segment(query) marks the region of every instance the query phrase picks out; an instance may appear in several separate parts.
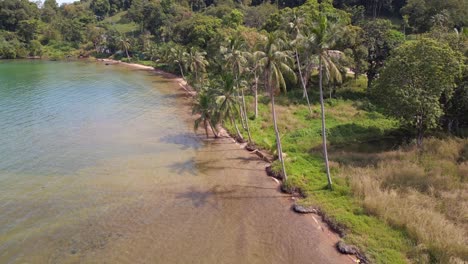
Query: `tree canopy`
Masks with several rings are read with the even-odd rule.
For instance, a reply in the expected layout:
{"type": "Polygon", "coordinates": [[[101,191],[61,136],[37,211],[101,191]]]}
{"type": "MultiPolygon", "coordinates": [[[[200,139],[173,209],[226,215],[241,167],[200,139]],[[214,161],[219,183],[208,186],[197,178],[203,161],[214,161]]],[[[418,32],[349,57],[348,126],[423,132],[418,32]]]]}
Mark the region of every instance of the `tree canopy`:
{"type": "Polygon", "coordinates": [[[372,90],[372,94],[378,103],[383,106],[385,111],[416,131],[419,146],[421,145],[424,132],[430,129],[438,127],[440,118],[443,114],[443,106],[441,103],[441,97],[443,96],[448,99],[452,97],[455,86],[456,79],[460,74],[460,65],[458,59],[458,54],[452,50],[449,46],[439,43],[433,40],[423,38],[419,40],[408,42],[404,44],[394,52],[393,56],[389,59],[381,73],[372,90]]]}

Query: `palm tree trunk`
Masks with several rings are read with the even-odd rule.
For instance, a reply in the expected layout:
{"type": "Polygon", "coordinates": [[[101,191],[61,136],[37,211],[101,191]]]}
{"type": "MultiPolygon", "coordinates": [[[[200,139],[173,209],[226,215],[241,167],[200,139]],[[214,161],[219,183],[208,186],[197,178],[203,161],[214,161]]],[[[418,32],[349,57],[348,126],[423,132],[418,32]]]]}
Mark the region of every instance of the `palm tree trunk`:
{"type": "Polygon", "coordinates": [[[207,121],[205,118],[204,122],[204,126],[206,135],[206,138],[209,138],[208,129],[207,121]]]}
{"type": "Polygon", "coordinates": [[[185,80],[185,75],[184,77],[183,69],[181,63],[178,63],[181,74],[183,79],[185,80]]]}
{"type": "Polygon", "coordinates": [[[255,120],[258,116],[258,76],[257,78],[256,72],[254,77],[255,79],[254,100],[254,104],[255,114],[255,120]]]}
{"type": "Polygon", "coordinates": [[[322,131],[323,151],[326,169],[328,184],[329,189],[332,190],[332,182],[330,173],[328,157],[326,141],[326,134],[325,113],[324,103],[323,92],[323,74],[322,57],[320,53],[319,60],[319,83],[320,95],[321,113],[322,131]]]}
{"type": "Polygon", "coordinates": [[[218,132],[215,127],[212,123],[210,119],[208,122],[208,123],[215,137],[216,138],[220,137],[219,136],[218,132]]]}
{"type": "Polygon", "coordinates": [[[234,125],[236,130],[237,136],[240,140],[243,140],[243,138],[242,134],[241,134],[237,124],[235,120],[232,116],[232,114],[230,117],[231,121],[234,125]]]}
{"type": "MultiPolygon", "coordinates": [[[[248,130],[247,117],[245,109],[245,103],[243,91],[244,90],[240,89],[238,79],[238,75],[236,72],[235,79],[235,84],[237,89],[236,90],[237,94],[237,98],[239,98],[239,92],[237,91],[241,90],[242,94],[241,97],[242,101],[242,105],[240,105],[240,109],[241,123],[244,130],[248,130]]],[[[250,134],[249,136],[249,141],[250,139],[250,134]]]]}
{"type": "Polygon", "coordinates": [[[248,123],[248,119],[246,107],[245,98],[243,91],[243,89],[241,89],[242,102],[243,106],[242,106],[243,108],[245,121],[246,129],[248,133],[249,142],[251,143],[252,141],[250,130],[249,124],[248,123]]]}
{"type": "Polygon", "coordinates": [[[304,80],[301,69],[301,66],[298,54],[297,49],[295,49],[295,52],[298,69],[301,81],[301,83],[303,87],[303,93],[305,98],[306,98],[310,115],[312,118],[312,111],[308,95],[305,83],[304,84],[304,80]]]}
{"type": "MultiPolygon", "coordinates": [[[[242,105],[243,104],[237,103],[239,104],[239,108],[241,120],[241,124],[244,130],[248,129],[247,128],[245,122],[245,118],[244,120],[245,116],[244,109],[242,105]]],[[[242,96],[239,95],[238,88],[237,90],[237,99],[242,96]]]]}
{"type": "Polygon", "coordinates": [[[128,59],[130,59],[128,51],[129,50],[125,47],[126,54],[128,59]]]}
{"type": "Polygon", "coordinates": [[[287,175],[286,171],[285,166],[282,149],[280,136],[277,124],[276,112],[275,109],[274,92],[271,83],[270,78],[268,78],[268,83],[270,87],[270,96],[271,100],[272,114],[275,132],[278,157],[281,163],[284,180],[287,180],[287,175]]]}

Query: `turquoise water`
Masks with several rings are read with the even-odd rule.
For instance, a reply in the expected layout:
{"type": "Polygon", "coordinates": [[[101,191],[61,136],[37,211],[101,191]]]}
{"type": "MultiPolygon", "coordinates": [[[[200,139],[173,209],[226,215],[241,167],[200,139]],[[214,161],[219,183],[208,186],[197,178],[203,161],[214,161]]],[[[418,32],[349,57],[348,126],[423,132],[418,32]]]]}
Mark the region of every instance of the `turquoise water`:
{"type": "Polygon", "coordinates": [[[162,146],[144,146],[109,140],[108,137],[119,137],[124,132],[134,132],[130,125],[156,105],[162,116],[155,113],[146,122],[152,122],[166,129],[186,128],[186,126],[172,116],[166,114],[167,109],[174,103],[173,97],[151,88],[149,77],[142,74],[137,75],[129,71],[119,71],[94,64],[58,62],[10,62],[0,64],[0,135],[0,170],[7,173],[27,173],[44,174],[68,172],[88,166],[110,156],[131,154],[136,152],[157,150],[162,146]]]}
{"type": "Polygon", "coordinates": [[[107,66],[95,63],[27,61],[0,61],[0,263],[347,263],[349,259],[338,255],[335,250],[333,236],[317,227],[313,219],[294,214],[290,210],[290,197],[278,192],[278,184],[266,177],[264,170],[266,164],[228,139],[206,140],[193,132],[193,118],[189,115],[191,99],[185,97],[174,82],[144,71],[137,71],[118,66],[107,66]]]}

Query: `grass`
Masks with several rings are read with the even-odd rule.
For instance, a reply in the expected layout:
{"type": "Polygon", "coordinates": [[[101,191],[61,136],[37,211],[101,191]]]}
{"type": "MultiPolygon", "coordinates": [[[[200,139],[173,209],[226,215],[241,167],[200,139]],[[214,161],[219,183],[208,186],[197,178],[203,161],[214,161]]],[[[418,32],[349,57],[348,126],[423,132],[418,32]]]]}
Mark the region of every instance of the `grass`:
{"type": "MultiPolygon", "coordinates": [[[[285,185],[299,190],[306,196],[300,203],[318,205],[327,215],[346,227],[347,231],[345,241],[359,246],[374,263],[450,263],[468,259],[466,247],[467,205],[468,140],[454,139],[428,139],[422,153],[410,147],[402,145],[398,122],[388,118],[375,111],[375,107],[367,102],[363,89],[366,83],[365,77],[349,81],[347,86],[337,93],[338,99],[327,99],[326,114],[332,176],[334,181],[334,191],[326,190],[327,183],[321,152],[321,131],[320,110],[316,94],[311,96],[314,114],[310,116],[299,91],[279,96],[277,100],[277,110],[279,125],[289,178],[285,185]]],[[[275,153],[275,141],[268,97],[261,97],[258,118],[249,122],[253,139],[257,146],[275,153]]],[[[253,107],[252,98],[247,97],[248,106],[253,107]]],[[[231,125],[226,123],[227,128],[233,133],[231,125]]]]}
{"type": "Polygon", "coordinates": [[[99,23],[104,24],[112,25],[117,31],[118,31],[124,34],[127,34],[132,32],[136,32],[140,29],[137,23],[128,21],[125,17],[127,12],[128,11],[123,11],[118,13],[114,15],[106,18],[102,21],[99,23]]]}
{"type": "Polygon", "coordinates": [[[395,151],[382,152],[378,155],[380,160],[375,166],[362,168],[346,165],[341,169],[342,176],[349,179],[355,196],[360,197],[363,205],[367,212],[378,216],[393,226],[405,228],[410,235],[419,243],[420,256],[427,262],[445,263],[456,262],[456,257],[460,261],[468,259],[467,239],[468,215],[467,175],[464,171],[467,164],[461,161],[463,157],[463,151],[468,145],[468,140],[456,139],[447,139],[443,140],[431,138],[426,140],[424,149],[422,153],[417,149],[405,147],[395,151]]]}

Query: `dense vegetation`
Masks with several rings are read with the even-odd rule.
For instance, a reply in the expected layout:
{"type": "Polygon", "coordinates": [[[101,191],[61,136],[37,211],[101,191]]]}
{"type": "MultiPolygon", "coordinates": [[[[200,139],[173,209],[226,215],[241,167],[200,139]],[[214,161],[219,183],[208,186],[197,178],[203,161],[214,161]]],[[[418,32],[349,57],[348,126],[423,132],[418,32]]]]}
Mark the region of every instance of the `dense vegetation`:
{"type": "Polygon", "coordinates": [[[273,173],[282,178],[284,190],[301,193],[304,198],[301,203],[317,206],[347,232],[345,241],[359,246],[370,260],[377,263],[461,263],[468,260],[468,139],[468,107],[467,30],[468,9],[466,0],[289,0],[280,2],[213,0],[87,0],[59,6],[54,0],[39,4],[23,0],[0,0],[0,59],[38,57],[56,59],[83,57],[111,58],[148,64],[179,74],[197,91],[192,110],[197,117],[194,127],[206,129],[206,136],[217,136],[219,125],[223,125],[240,141],[247,141],[250,147],[269,151],[277,159],[272,165],[273,173]]]}

